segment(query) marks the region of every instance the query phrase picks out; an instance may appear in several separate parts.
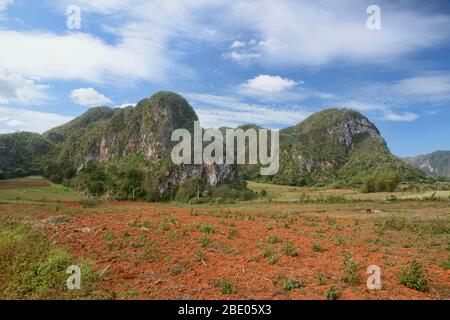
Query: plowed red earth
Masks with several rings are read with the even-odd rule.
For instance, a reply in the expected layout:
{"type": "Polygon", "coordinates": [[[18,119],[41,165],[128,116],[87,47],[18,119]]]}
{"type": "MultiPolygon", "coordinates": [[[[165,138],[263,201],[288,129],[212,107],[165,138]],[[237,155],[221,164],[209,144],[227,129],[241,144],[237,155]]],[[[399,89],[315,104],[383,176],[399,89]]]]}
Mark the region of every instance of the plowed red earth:
{"type": "MultiPolygon", "coordinates": [[[[45,225],[45,232],[59,244],[67,247],[74,255],[93,261],[95,269],[104,271],[96,290],[100,296],[110,295],[121,299],[324,299],[328,289],[334,285],[340,293],[339,299],[447,299],[450,280],[450,272],[439,266],[438,261],[446,260],[445,251],[440,248],[426,250],[427,260],[419,247],[405,245],[407,241],[399,234],[389,234],[391,244],[372,244],[377,237],[373,223],[365,222],[355,223],[355,219],[342,216],[333,220],[322,215],[292,214],[278,217],[274,214],[268,217],[219,208],[176,208],[165,205],[141,204],[112,202],[93,209],[83,209],[81,213],[66,215],[73,218],[72,222],[45,225]],[[422,261],[431,285],[429,292],[423,293],[405,287],[399,283],[398,273],[415,259],[422,261]],[[360,279],[354,285],[343,281],[343,252],[352,252],[354,261],[359,265],[357,272],[360,279]],[[369,275],[366,271],[369,265],[378,265],[382,272],[382,290],[369,290],[365,284],[369,275]],[[279,275],[303,281],[304,286],[287,292],[276,279],[279,275]],[[235,292],[225,296],[216,285],[217,279],[227,279],[235,285],[235,292]],[[275,246],[278,261],[272,265],[261,256],[262,248],[275,246]],[[288,238],[292,240],[297,252],[296,256],[283,255],[282,249],[288,238]],[[141,239],[147,239],[145,243],[153,243],[152,250],[153,259],[146,259],[141,239]],[[273,234],[282,241],[272,245],[266,239],[273,234]],[[215,232],[210,234],[203,232],[201,226],[214,226],[215,232]],[[313,242],[319,243],[324,251],[316,252],[312,247],[313,242]],[[200,240],[205,237],[210,237],[210,243],[203,247],[200,240]],[[203,260],[196,257],[198,251],[204,254],[203,260]],[[115,240],[107,240],[113,234],[115,240]],[[319,283],[319,275],[323,281],[319,283]]],[[[39,221],[62,214],[42,210],[42,214],[32,216],[39,221]]]]}
{"type": "Polygon", "coordinates": [[[1,181],[0,179],[0,189],[6,189],[4,190],[15,189],[27,189],[36,188],[49,187],[50,183],[44,180],[7,180],[1,181]]]}

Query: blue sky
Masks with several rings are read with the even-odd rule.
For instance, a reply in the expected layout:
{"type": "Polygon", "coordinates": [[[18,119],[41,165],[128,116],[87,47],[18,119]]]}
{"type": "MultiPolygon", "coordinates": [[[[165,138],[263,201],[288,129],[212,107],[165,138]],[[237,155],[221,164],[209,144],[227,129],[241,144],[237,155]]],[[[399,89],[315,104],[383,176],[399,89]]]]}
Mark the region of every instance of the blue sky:
{"type": "Polygon", "coordinates": [[[175,91],[185,96],[197,112],[204,127],[232,126],[245,123],[256,123],[274,129],[296,124],[312,113],[330,107],[346,107],[359,110],[378,126],[393,152],[400,156],[415,155],[450,148],[450,5],[448,1],[369,1],[353,0],[343,1],[185,0],[46,0],[38,1],[16,0],[0,0],[0,133],[23,131],[43,132],[65,122],[97,105],[120,107],[133,104],[161,90],[175,91]],[[371,4],[380,7],[380,28],[375,30],[367,28],[367,21],[372,15],[366,11],[371,4]],[[80,8],[80,29],[68,28],[67,20],[74,18],[74,9],[80,8]]]}

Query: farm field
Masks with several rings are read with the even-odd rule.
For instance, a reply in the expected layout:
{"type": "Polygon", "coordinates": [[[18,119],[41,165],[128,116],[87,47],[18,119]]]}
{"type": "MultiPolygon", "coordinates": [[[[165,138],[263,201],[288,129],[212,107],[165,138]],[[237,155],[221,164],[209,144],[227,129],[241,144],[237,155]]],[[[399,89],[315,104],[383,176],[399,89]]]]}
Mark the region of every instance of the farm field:
{"type": "Polygon", "coordinates": [[[0,182],[0,299],[35,299],[39,298],[88,299],[450,299],[450,204],[446,191],[439,193],[433,201],[422,200],[429,194],[395,193],[396,200],[386,201],[391,194],[364,194],[351,190],[314,190],[250,183],[249,187],[255,191],[267,190],[268,198],[234,204],[189,206],[173,203],[100,202],[83,201],[83,197],[64,187],[51,184],[38,177],[0,182]],[[82,272],[82,291],[67,292],[65,268],[73,264],[80,265],[82,272]],[[374,264],[381,269],[381,290],[369,290],[366,283],[369,276],[366,269],[374,264]]]}

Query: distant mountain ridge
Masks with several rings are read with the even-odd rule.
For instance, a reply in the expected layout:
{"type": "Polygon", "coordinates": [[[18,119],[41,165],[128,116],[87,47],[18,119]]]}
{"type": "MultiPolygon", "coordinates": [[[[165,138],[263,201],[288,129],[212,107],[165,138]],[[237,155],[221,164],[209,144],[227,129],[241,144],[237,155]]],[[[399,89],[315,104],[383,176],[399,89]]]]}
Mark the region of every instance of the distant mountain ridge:
{"type": "Polygon", "coordinates": [[[450,178],[450,151],[445,151],[439,150],[432,153],[412,157],[408,157],[404,159],[408,163],[420,169],[430,175],[436,177],[443,177],[450,178]]]}

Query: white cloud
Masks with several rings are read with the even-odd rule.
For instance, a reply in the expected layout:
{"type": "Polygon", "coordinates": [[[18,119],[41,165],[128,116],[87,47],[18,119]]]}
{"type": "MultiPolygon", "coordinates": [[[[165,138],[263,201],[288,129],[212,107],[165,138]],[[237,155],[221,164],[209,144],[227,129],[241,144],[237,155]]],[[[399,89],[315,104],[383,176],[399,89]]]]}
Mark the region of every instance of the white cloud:
{"type": "Polygon", "coordinates": [[[70,5],[76,5],[80,7],[82,11],[92,12],[104,14],[110,14],[128,10],[133,6],[133,4],[139,2],[135,0],[59,0],[60,4],[62,8],[68,7],[70,5]]]}
{"type": "Polygon", "coordinates": [[[48,86],[36,83],[35,80],[23,77],[17,74],[13,74],[4,69],[0,68],[0,104],[8,104],[12,103],[25,104],[38,104],[48,99],[47,92],[48,86]]]}
{"type": "Polygon", "coordinates": [[[353,99],[359,102],[360,100],[370,101],[370,103],[365,102],[357,108],[366,107],[370,110],[378,109],[381,110],[380,106],[413,107],[425,102],[429,102],[439,104],[444,104],[450,102],[450,73],[446,72],[434,72],[436,73],[419,74],[415,76],[394,81],[386,82],[361,83],[347,92],[347,96],[353,96],[353,99]]]}
{"type": "Polygon", "coordinates": [[[265,102],[275,102],[279,103],[284,102],[296,102],[310,98],[330,99],[334,97],[333,95],[326,93],[319,92],[303,87],[298,86],[305,83],[302,81],[297,81],[280,77],[282,76],[260,75],[246,81],[237,87],[236,90],[240,95],[253,98],[265,102]]]}
{"type": "Polygon", "coordinates": [[[425,99],[442,100],[450,98],[450,74],[436,74],[432,75],[426,75],[418,76],[401,80],[397,82],[392,86],[391,90],[394,94],[404,96],[412,96],[415,98],[419,97],[425,99]]]}
{"type": "Polygon", "coordinates": [[[350,100],[341,102],[334,104],[341,108],[348,108],[363,112],[372,114],[379,119],[387,121],[404,122],[410,122],[415,121],[419,117],[416,113],[406,112],[401,113],[395,112],[391,106],[381,103],[350,100]]]}
{"type": "Polygon", "coordinates": [[[189,52],[188,46],[196,42],[204,44],[213,41],[220,43],[242,33],[256,37],[248,42],[239,41],[233,42],[231,51],[224,53],[224,57],[244,63],[259,61],[265,65],[289,66],[296,65],[319,66],[344,61],[355,63],[375,63],[394,60],[422,49],[436,46],[448,39],[450,17],[418,10],[413,11],[387,3],[382,6],[382,29],[376,32],[368,30],[365,25],[367,3],[355,0],[348,1],[337,4],[322,0],[312,2],[304,0],[255,1],[251,0],[229,1],[224,0],[210,1],[157,0],[153,1],[135,0],[60,0],[58,7],[63,14],[68,3],[78,5],[82,8],[82,31],[88,30],[84,26],[85,12],[103,14],[100,24],[90,21],[91,26],[112,34],[113,40],[106,42],[100,38],[84,33],[17,32],[5,30],[0,30],[0,67],[7,67],[13,72],[27,76],[39,77],[44,79],[81,80],[96,82],[131,80],[166,81],[171,78],[190,77],[195,72],[179,63],[189,52]]]}
{"type": "Polygon", "coordinates": [[[227,53],[223,54],[224,59],[225,58],[234,60],[238,62],[247,63],[258,60],[260,57],[261,59],[261,54],[257,53],[249,53],[245,52],[243,53],[235,51],[234,51],[227,53]]]}
{"type": "Polygon", "coordinates": [[[5,133],[20,131],[28,131],[42,133],[52,128],[65,123],[73,119],[72,117],[64,116],[52,113],[41,112],[25,109],[20,109],[5,107],[0,107],[0,132],[5,133]]]}
{"type": "Polygon", "coordinates": [[[269,94],[275,93],[279,93],[293,88],[299,84],[298,82],[278,76],[263,75],[259,75],[252,79],[246,81],[241,87],[242,92],[248,92],[250,93],[257,92],[269,94]]]}
{"type": "Polygon", "coordinates": [[[0,14],[7,9],[7,7],[13,3],[15,1],[13,0],[0,0],[0,14]]]}
{"type": "Polygon", "coordinates": [[[235,41],[234,41],[230,47],[230,49],[236,49],[241,48],[246,46],[246,43],[238,40],[237,40],[235,41]]]}
{"type": "MultiPolygon", "coordinates": [[[[366,28],[366,10],[371,1],[352,0],[336,3],[324,0],[311,1],[307,0],[282,0],[276,1],[264,0],[232,1],[230,14],[225,14],[228,20],[228,26],[238,33],[245,31],[255,36],[259,43],[252,49],[261,55],[261,64],[321,66],[343,61],[353,63],[376,63],[396,60],[409,53],[439,45],[449,39],[450,17],[418,9],[410,10],[398,4],[386,2],[381,3],[382,19],[381,30],[375,31],[366,28]]],[[[239,51],[242,56],[246,51],[239,51]]]]}
{"type": "Polygon", "coordinates": [[[385,120],[394,121],[403,121],[410,122],[415,121],[418,117],[419,116],[413,113],[407,112],[401,114],[388,111],[390,112],[385,113],[384,118],[385,120]]]}
{"type": "Polygon", "coordinates": [[[112,100],[106,97],[92,88],[82,88],[71,91],[71,92],[70,96],[73,101],[78,104],[91,107],[94,106],[106,105],[112,103],[112,100]]]}
{"type": "Polygon", "coordinates": [[[0,43],[2,43],[2,50],[0,50],[0,67],[5,67],[20,74],[33,77],[69,80],[84,80],[94,82],[98,82],[113,78],[117,81],[123,78],[155,80],[161,80],[168,62],[154,46],[148,40],[139,40],[125,39],[116,45],[110,45],[99,39],[85,33],[70,33],[66,35],[58,35],[51,33],[34,32],[30,33],[0,30],[0,43]]]}
{"type": "Polygon", "coordinates": [[[195,109],[204,127],[217,127],[227,126],[234,127],[243,124],[255,124],[270,128],[282,128],[287,126],[296,124],[305,119],[311,113],[302,107],[288,105],[284,107],[245,103],[234,97],[205,94],[188,93],[184,95],[195,109]]]}
{"type": "Polygon", "coordinates": [[[129,107],[129,106],[134,107],[138,104],[136,103],[124,103],[119,105],[113,106],[111,107],[114,108],[121,108],[121,109],[129,107]]]}

